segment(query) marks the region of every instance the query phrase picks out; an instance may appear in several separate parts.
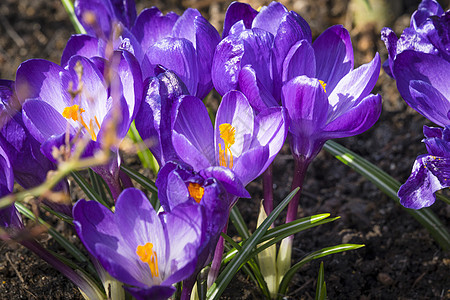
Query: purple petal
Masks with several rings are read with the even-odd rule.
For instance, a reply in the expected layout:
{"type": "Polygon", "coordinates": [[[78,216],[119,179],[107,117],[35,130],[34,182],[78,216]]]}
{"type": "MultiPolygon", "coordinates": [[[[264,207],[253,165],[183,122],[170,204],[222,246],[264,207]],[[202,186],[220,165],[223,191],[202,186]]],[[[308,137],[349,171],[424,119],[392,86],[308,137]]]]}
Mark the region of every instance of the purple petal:
{"type": "Polygon", "coordinates": [[[450,125],[450,120],[447,115],[450,110],[450,101],[443,96],[439,91],[429,84],[423,81],[413,80],[410,83],[410,94],[412,99],[411,104],[413,104],[412,108],[433,122],[441,126],[450,125]]]}
{"type": "Polygon", "coordinates": [[[427,138],[440,138],[442,139],[443,132],[442,128],[432,127],[424,126],[423,129],[424,136],[427,138]]]}
{"type": "Polygon", "coordinates": [[[149,288],[140,288],[124,287],[130,294],[138,300],[146,300],[150,299],[155,300],[164,300],[168,299],[172,296],[176,289],[174,286],[166,286],[156,285],[158,286],[153,286],[149,288]]]}
{"type": "MultiPolygon", "coordinates": [[[[185,84],[192,96],[196,94],[199,78],[196,53],[192,43],[185,39],[169,38],[164,38],[156,43],[148,49],[146,56],[148,59],[150,64],[154,66],[159,64],[165,68],[173,71],[185,84]]],[[[143,69],[144,74],[144,78],[148,76],[143,69]]]]}
{"type": "Polygon", "coordinates": [[[72,79],[68,72],[56,64],[42,59],[32,59],[22,63],[19,67],[16,74],[16,91],[19,101],[23,104],[26,99],[33,98],[38,98],[48,103],[58,111],[62,112],[64,108],[70,105],[70,97],[67,91],[69,81],[72,79]]]}
{"type": "Polygon", "coordinates": [[[325,89],[329,95],[330,110],[328,117],[328,122],[330,122],[350,109],[350,108],[355,106],[372,91],[378,79],[380,71],[380,59],[377,52],[374,58],[370,63],[363,65],[347,74],[338,84],[334,90],[330,94],[328,90],[328,84],[325,89]]]}
{"type": "Polygon", "coordinates": [[[219,143],[222,149],[225,149],[225,145],[220,133],[220,125],[226,123],[231,125],[235,130],[235,142],[231,145],[230,149],[233,156],[234,163],[238,162],[242,153],[246,151],[252,143],[254,131],[254,112],[245,96],[240,91],[229,91],[223,98],[216,115],[214,141],[217,165],[219,164],[219,143]]]}
{"type": "Polygon", "coordinates": [[[180,38],[184,38],[190,41],[194,45],[196,45],[196,29],[194,25],[194,22],[197,17],[201,17],[200,13],[197,9],[189,8],[184,11],[183,15],[179,17],[173,27],[172,33],[172,37],[180,38]]]}
{"type": "Polygon", "coordinates": [[[347,137],[359,134],[371,128],[377,121],[381,113],[382,104],[380,95],[369,95],[357,104],[354,106],[348,108],[348,110],[339,115],[324,128],[324,134],[327,139],[347,137]]]}
{"type": "Polygon", "coordinates": [[[450,159],[431,155],[420,155],[415,161],[411,175],[405,183],[399,189],[398,194],[401,204],[407,208],[418,209],[432,205],[435,201],[435,197],[434,192],[444,188],[449,187],[450,177],[450,159]]]}
{"type": "MultiPolygon", "coordinates": [[[[409,105],[414,108],[418,106],[411,94],[410,87],[412,81],[423,81],[434,87],[444,97],[448,100],[450,97],[450,86],[448,85],[450,70],[450,62],[431,54],[423,53],[408,50],[397,55],[396,61],[394,67],[394,73],[397,80],[397,87],[401,95],[408,104],[409,105]]],[[[435,101],[441,102],[439,98],[435,101]]]]}
{"type": "Polygon", "coordinates": [[[269,146],[258,146],[260,147],[253,148],[243,153],[237,162],[232,169],[238,177],[244,186],[251,182],[265,171],[265,167],[269,158],[269,146]]]}
{"type": "Polygon", "coordinates": [[[259,80],[254,70],[250,65],[245,65],[241,70],[239,74],[239,89],[247,98],[249,102],[254,109],[258,113],[268,107],[277,106],[279,105],[273,97],[272,95],[259,80]]]}
{"type": "Polygon", "coordinates": [[[72,56],[77,55],[84,56],[89,58],[94,57],[105,57],[105,51],[106,43],[102,40],[88,35],[82,34],[77,35],[72,35],[68,41],[62,55],[61,60],[61,65],[66,66],[69,60],[72,56]]]}
{"type": "Polygon", "coordinates": [[[278,28],[280,23],[283,18],[284,14],[288,13],[288,11],[284,5],[278,2],[271,2],[268,6],[264,6],[259,12],[254,19],[252,23],[252,28],[258,28],[262,29],[271,33],[275,36],[277,33],[278,28]]]}
{"type": "Polygon", "coordinates": [[[283,65],[282,82],[286,82],[292,79],[297,76],[304,75],[313,78],[316,74],[316,61],[315,57],[314,50],[311,45],[307,40],[301,40],[292,46],[287,55],[284,61],[283,65]]]}
{"type": "Polygon", "coordinates": [[[85,29],[88,34],[92,36],[97,36],[103,39],[109,39],[113,23],[116,18],[115,16],[113,7],[110,1],[98,0],[77,0],[74,5],[75,13],[78,19],[85,29]],[[85,13],[92,13],[95,17],[94,24],[85,21],[85,13]],[[98,36],[99,32],[102,35],[98,36]]]}
{"type": "Polygon", "coordinates": [[[215,164],[213,138],[214,134],[212,125],[206,108],[201,100],[193,96],[185,96],[177,108],[173,117],[174,121],[172,142],[179,157],[184,161],[190,165],[197,171],[215,164]]]}
{"type": "Polygon", "coordinates": [[[237,2],[232,2],[229,6],[226,12],[223,31],[222,38],[226,38],[227,37],[232,26],[239,21],[243,20],[243,23],[247,29],[251,29],[252,23],[258,12],[252,8],[249,4],[237,2]]]}
{"type": "Polygon", "coordinates": [[[434,15],[440,15],[444,13],[444,11],[437,1],[433,0],[423,0],[419,5],[417,11],[414,12],[411,17],[411,22],[410,26],[416,29],[426,21],[426,19],[434,15]]]}
{"type": "Polygon", "coordinates": [[[171,36],[173,27],[179,16],[173,12],[169,12],[165,17],[157,7],[153,7],[144,10],[140,13],[137,19],[135,24],[132,29],[132,33],[140,43],[142,48],[145,53],[148,48],[158,41],[166,37],[171,36]]]}
{"type": "Polygon", "coordinates": [[[0,197],[2,197],[12,192],[13,191],[14,179],[13,171],[12,166],[8,157],[6,153],[0,145],[0,197]]]}
{"type": "Polygon", "coordinates": [[[316,77],[327,84],[327,92],[331,93],[342,78],[353,69],[353,50],[350,36],[347,30],[341,25],[336,25],[329,28],[318,37],[313,44],[316,61],[316,77]]]}
{"type": "Polygon", "coordinates": [[[199,174],[205,178],[212,177],[218,180],[224,187],[227,192],[233,195],[237,196],[241,198],[252,198],[238,177],[231,169],[224,167],[217,166],[213,166],[200,171],[199,174]]]}
{"type": "Polygon", "coordinates": [[[381,34],[381,38],[384,42],[388,51],[388,59],[386,62],[388,67],[384,67],[384,63],[383,66],[384,68],[387,73],[391,76],[392,76],[393,66],[394,60],[397,54],[397,44],[398,38],[394,31],[391,29],[386,27],[382,29],[381,34]],[[386,69],[389,68],[389,70],[386,69]]]}
{"type": "Polygon", "coordinates": [[[136,14],[137,16],[134,0],[111,0],[111,3],[113,7],[115,17],[121,22],[128,28],[130,28],[134,25],[136,18],[136,14]]]}

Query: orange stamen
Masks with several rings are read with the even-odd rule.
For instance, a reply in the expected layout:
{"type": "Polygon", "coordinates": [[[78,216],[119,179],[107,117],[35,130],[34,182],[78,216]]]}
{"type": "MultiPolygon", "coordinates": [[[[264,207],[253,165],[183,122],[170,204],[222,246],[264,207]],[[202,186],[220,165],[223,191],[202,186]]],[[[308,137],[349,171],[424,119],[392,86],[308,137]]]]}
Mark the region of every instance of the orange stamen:
{"type": "Polygon", "coordinates": [[[148,264],[150,269],[152,278],[155,277],[159,277],[159,273],[157,255],[155,251],[153,251],[153,244],[151,243],[147,243],[144,245],[138,245],[137,250],[136,248],[136,253],[139,257],[141,261],[148,264]]]}
{"type": "Polygon", "coordinates": [[[198,203],[200,203],[202,198],[204,194],[204,189],[200,184],[194,183],[189,183],[188,187],[189,195],[198,203]]]}
{"type": "MultiPolygon", "coordinates": [[[[86,111],[78,106],[77,104],[64,108],[62,115],[67,119],[72,119],[72,120],[80,122],[80,123],[87,131],[91,136],[92,140],[95,141],[97,140],[97,137],[95,133],[95,130],[92,119],[89,120],[89,126],[87,125],[83,119],[83,118],[81,114],[86,111]]],[[[96,116],[94,116],[96,124],[98,127],[98,129],[100,129],[100,125],[96,116]]]]}

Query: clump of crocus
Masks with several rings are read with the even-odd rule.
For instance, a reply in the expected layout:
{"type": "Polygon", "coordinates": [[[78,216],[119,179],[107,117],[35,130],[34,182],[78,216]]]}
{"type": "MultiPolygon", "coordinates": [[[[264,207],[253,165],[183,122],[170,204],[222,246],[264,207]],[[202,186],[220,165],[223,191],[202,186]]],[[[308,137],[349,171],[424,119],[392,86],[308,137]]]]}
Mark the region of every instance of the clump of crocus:
{"type": "Polygon", "coordinates": [[[144,194],[132,187],[123,191],[117,200],[114,213],[107,208],[97,202],[81,200],[74,206],[74,225],[81,240],[93,257],[98,260],[105,270],[112,276],[125,284],[125,288],[137,299],[167,299],[175,292],[174,284],[183,280],[192,275],[196,268],[198,256],[204,247],[205,233],[205,219],[203,207],[198,205],[180,205],[168,212],[157,214],[144,194]]]}

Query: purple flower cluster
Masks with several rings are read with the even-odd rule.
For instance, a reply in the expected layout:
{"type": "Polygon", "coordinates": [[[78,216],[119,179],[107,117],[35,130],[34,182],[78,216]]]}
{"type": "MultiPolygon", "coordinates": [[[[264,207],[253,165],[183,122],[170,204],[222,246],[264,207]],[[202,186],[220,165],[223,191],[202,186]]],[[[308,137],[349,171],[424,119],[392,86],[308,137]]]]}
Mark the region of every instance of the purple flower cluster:
{"type": "MultiPolygon", "coordinates": [[[[73,212],[74,225],[79,237],[93,258],[113,277],[123,283],[126,290],[138,299],[166,299],[175,292],[174,284],[184,280],[183,298],[188,298],[196,274],[211,261],[222,230],[226,227],[230,211],[238,198],[251,198],[245,186],[263,173],[273,161],[289,136],[292,154],[305,170],[328,139],[352,136],[364,132],[376,122],[381,112],[381,96],[370,94],[379,75],[380,61],[378,54],[370,62],[355,69],[350,34],[341,26],[330,27],[313,42],[309,25],[303,18],[276,2],[257,11],[246,4],[233,2],[226,13],[222,40],[216,29],[195,9],[187,9],[181,17],[174,13],[163,14],[155,7],[143,11],[137,16],[133,1],[75,0],[75,12],[87,33],[70,37],[59,65],[42,59],[29,59],[18,68],[15,82],[0,81],[0,131],[0,191],[2,196],[11,193],[14,179],[26,188],[41,184],[49,170],[79,152],[78,145],[85,143],[80,158],[92,157],[103,150],[111,154],[108,163],[91,167],[106,181],[115,201],[113,210],[95,201],[79,200],[71,211],[64,207],[53,208],[69,215],[73,212]],[[144,193],[127,185],[120,175],[119,145],[133,122],[161,167],[156,183],[162,211],[157,214],[144,193]],[[214,88],[223,96],[212,124],[211,113],[201,100],[214,88]]],[[[11,206],[0,213],[2,228],[17,222],[15,207],[11,206]]],[[[433,130],[433,138],[447,141],[445,130],[440,136],[433,130]]],[[[68,190],[65,180],[54,189],[68,190]]]]}
{"type": "Polygon", "coordinates": [[[450,79],[450,11],[444,12],[441,6],[434,0],[423,0],[412,16],[410,27],[406,28],[399,39],[390,28],[384,28],[382,32],[382,38],[388,50],[389,58],[384,67],[387,73],[396,79],[399,92],[408,105],[434,123],[445,128],[432,128],[424,127],[425,143],[429,154],[419,156],[414,164],[412,173],[405,184],[401,187],[398,194],[401,204],[408,208],[418,209],[433,204],[435,200],[434,192],[449,186],[447,182],[447,174],[450,170],[445,162],[449,154],[446,135],[447,128],[450,124],[450,88],[448,83],[450,79]]]}

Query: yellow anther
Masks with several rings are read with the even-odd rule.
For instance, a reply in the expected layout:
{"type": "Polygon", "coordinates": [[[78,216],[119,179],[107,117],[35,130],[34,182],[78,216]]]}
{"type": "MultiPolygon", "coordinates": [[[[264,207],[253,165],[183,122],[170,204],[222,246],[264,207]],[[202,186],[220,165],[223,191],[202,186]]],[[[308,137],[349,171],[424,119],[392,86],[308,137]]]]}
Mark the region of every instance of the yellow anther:
{"type": "Polygon", "coordinates": [[[136,253],[139,257],[141,261],[148,264],[150,269],[152,278],[155,277],[159,277],[159,273],[157,255],[155,251],[153,251],[153,244],[151,243],[147,243],[144,245],[138,245],[137,250],[136,248],[136,253]]]}
{"type": "Polygon", "coordinates": [[[230,148],[235,142],[235,137],[236,129],[231,125],[227,123],[222,123],[224,124],[219,125],[220,136],[223,140],[225,145],[223,150],[220,143],[219,144],[219,165],[226,167],[232,168],[233,166],[233,156],[230,148]]]}
{"type": "MultiPolygon", "coordinates": [[[[93,141],[96,141],[97,139],[94,126],[93,121],[91,118],[89,121],[89,127],[85,122],[81,114],[86,111],[84,109],[75,104],[71,106],[65,107],[62,113],[63,117],[67,119],[71,119],[74,121],[78,121],[88,132],[90,134],[93,141]]],[[[95,115],[94,119],[99,130],[100,128],[100,124],[98,121],[97,117],[95,115]]]]}
{"type": "Polygon", "coordinates": [[[188,187],[189,195],[198,203],[200,203],[202,198],[204,194],[204,189],[200,184],[194,183],[189,183],[188,187]]]}
{"type": "Polygon", "coordinates": [[[319,79],[320,85],[321,83],[323,90],[324,88],[325,94],[326,92],[326,85],[327,85],[324,81],[320,80],[319,79]]]}

